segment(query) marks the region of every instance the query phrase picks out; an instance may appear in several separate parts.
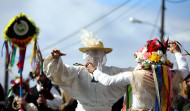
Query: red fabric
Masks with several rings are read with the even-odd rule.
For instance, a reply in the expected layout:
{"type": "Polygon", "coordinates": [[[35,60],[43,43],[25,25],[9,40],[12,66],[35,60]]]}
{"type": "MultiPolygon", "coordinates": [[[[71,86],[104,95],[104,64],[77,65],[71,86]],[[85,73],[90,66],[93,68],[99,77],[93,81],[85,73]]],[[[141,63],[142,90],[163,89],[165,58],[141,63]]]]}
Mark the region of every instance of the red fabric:
{"type": "Polygon", "coordinates": [[[155,40],[151,40],[147,41],[148,44],[147,49],[148,47],[148,52],[154,52],[158,51],[158,49],[162,46],[159,44],[157,44],[157,38],[153,39],[155,40]]]}
{"type": "Polygon", "coordinates": [[[23,70],[25,57],[26,49],[26,47],[21,47],[23,48],[19,48],[19,61],[17,65],[19,69],[23,70]]]}

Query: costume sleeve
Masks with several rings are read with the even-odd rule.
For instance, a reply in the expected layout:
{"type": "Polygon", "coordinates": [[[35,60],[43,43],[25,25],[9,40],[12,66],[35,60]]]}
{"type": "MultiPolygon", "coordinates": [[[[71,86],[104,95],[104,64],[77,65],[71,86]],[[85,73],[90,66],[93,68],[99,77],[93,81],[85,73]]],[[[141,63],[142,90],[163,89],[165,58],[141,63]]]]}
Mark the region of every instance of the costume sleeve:
{"type": "Polygon", "coordinates": [[[71,89],[73,81],[74,81],[76,76],[77,76],[77,72],[79,71],[79,67],[72,67],[68,65],[63,64],[61,57],[57,60],[53,59],[51,55],[46,58],[45,58],[43,66],[43,70],[46,76],[52,81],[56,84],[60,86],[65,88],[70,89],[70,92],[68,89],[68,93],[71,93],[71,89]]]}
{"type": "Polygon", "coordinates": [[[117,67],[113,66],[109,67],[108,66],[104,66],[104,70],[101,72],[103,72],[110,75],[114,75],[122,72],[129,71],[133,71],[134,69],[134,67],[122,68],[117,67]]]}
{"type": "Polygon", "coordinates": [[[175,55],[178,66],[178,68],[182,75],[183,79],[185,79],[189,73],[189,70],[187,60],[186,61],[185,57],[183,57],[181,53],[176,53],[175,55]]]}
{"type": "Polygon", "coordinates": [[[50,108],[55,110],[59,109],[59,108],[62,104],[63,102],[61,96],[55,87],[52,87],[50,91],[54,97],[54,99],[52,100],[47,100],[47,104],[49,108],[50,106],[50,108]]]}
{"type": "Polygon", "coordinates": [[[124,87],[128,85],[129,83],[130,85],[130,80],[132,77],[132,72],[125,72],[117,74],[113,76],[108,75],[98,70],[95,70],[93,73],[94,76],[96,80],[97,80],[104,85],[109,86],[111,85],[124,87]]]}

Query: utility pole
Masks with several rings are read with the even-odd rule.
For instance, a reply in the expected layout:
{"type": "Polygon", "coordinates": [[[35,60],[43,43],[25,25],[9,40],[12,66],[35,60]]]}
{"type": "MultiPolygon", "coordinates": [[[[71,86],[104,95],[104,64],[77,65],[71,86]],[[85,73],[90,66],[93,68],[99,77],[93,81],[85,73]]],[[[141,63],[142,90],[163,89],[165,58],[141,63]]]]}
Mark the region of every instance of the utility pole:
{"type": "Polygon", "coordinates": [[[162,0],[162,4],[161,11],[162,9],[161,13],[162,11],[161,20],[161,25],[160,32],[161,34],[160,39],[163,44],[164,40],[164,34],[165,36],[164,28],[164,24],[165,10],[165,0],[162,0]]]}
{"type": "MultiPolygon", "coordinates": [[[[6,53],[5,51],[6,56],[5,57],[5,77],[4,82],[4,86],[5,98],[7,96],[8,92],[8,84],[9,74],[8,69],[8,65],[6,61],[9,61],[7,60],[6,59],[8,59],[7,51],[6,53]]],[[[7,43],[6,45],[8,45],[7,43]]]]}

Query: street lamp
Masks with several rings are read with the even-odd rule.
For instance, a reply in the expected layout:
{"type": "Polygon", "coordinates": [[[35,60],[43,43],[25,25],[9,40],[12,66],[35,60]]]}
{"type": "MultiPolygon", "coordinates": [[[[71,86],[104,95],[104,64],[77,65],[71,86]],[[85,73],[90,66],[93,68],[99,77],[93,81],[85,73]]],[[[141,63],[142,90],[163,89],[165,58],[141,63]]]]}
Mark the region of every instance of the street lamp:
{"type": "Polygon", "coordinates": [[[144,21],[139,20],[132,17],[130,17],[129,20],[130,22],[135,23],[141,23],[145,24],[150,25],[159,29],[161,28],[155,24],[154,24],[144,21]]]}

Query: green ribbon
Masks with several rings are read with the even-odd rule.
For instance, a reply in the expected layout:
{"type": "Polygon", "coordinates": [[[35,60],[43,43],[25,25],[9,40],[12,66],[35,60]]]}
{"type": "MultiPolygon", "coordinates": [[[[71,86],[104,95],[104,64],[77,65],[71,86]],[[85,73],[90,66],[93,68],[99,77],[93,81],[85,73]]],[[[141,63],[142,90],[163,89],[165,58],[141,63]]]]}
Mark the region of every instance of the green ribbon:
{"type": "Polygon", "coordinates": [[[126,111],[129,111],[132,101],[132,90],[131,85],[127,85],[127,89],[126,100],[126,111]]]}
{"type": "Polygon", "coordinates": [[[15,62],[15,58],[16,52],[17,49],[16,46],[14,46],[13,51],[13,53],[11,61],[11,66],[12,68],[15,62]]]}

